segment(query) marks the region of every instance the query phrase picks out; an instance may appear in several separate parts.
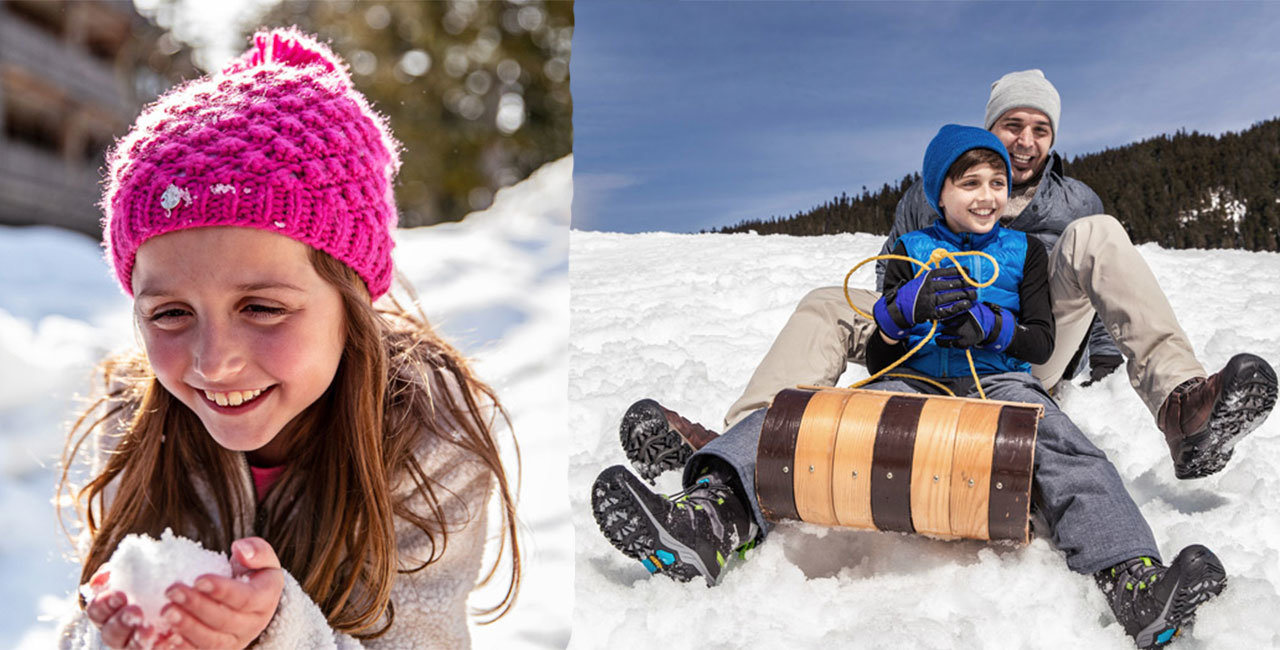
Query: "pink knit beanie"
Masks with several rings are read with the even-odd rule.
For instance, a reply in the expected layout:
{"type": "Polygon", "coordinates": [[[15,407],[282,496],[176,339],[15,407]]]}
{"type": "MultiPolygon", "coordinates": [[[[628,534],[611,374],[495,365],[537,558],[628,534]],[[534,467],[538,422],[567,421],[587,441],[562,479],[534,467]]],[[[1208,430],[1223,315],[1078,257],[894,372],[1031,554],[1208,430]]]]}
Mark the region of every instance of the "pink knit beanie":
{"type": "Polygon", "coordinates": [[[384,121],[353,86],[345,64],[325,45],[293,28],[256,33],[252,48],[217,74],[197,79],[169,91],[142,112],[131,131],[117,143],[109,157],[107,183],[101,204],[107,258],[127,293],[132,297],[131,277],[138,247],[151,237],[182,229],[215,226],[242,226],[280,233],[327,253],[354,269],[364,280],[374,300],[388,291],[392,276],[391,235],[397,219],[391,182],[399,167],[398,145],[384,121]]]}

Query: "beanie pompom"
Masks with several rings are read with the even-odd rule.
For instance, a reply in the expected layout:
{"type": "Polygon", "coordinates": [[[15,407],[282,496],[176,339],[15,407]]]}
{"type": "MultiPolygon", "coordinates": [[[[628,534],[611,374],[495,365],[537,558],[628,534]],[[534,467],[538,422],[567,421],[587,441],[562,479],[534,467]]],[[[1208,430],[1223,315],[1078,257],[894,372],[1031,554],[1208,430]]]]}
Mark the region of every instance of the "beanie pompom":
{"type": "Polygon", "coordinates": [[[240,72],[253,68],[274,64],[298,68],[314,66],[322,67],[327,72],[341,71],[347,78],[345,66],[328,47],[312,37],[301,32],[295,27],[256,32],[252,38],[253,46],[222,70],[224,74],[240,72]]]}

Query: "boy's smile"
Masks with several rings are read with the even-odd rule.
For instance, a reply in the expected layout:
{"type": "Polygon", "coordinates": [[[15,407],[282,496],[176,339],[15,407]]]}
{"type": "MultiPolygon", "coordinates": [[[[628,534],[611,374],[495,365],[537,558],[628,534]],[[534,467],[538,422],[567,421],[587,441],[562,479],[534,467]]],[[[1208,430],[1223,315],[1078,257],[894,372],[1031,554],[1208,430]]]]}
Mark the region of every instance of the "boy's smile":
{"type": "Polygon", "coordinates": [[[133,277],[136,317],[150,362],[162,386],[193,411],[216,441],[227,449],[249,452],[256,463],[270,465],[284,461],[288,442],[278,435],[286,425],[324,394],[335,375],[345,342],[342,300],[337,289],[322,279],[313,267],[308,246],[281,235],[251,228],[215,227],[181,230],[151,238],[139,248],[133,277]]]}
{"type": "Polygon", "coordinates": [[[939,201],[947,226],[954,232],[960,233],[965,232],[983,234],[990,231],[1002,216],[1007,200],[1007,178],[1002,165],[999,169],[988,164],[981,164],[970,168],[955,182],[948,178],[944,182],[939,201]]]}

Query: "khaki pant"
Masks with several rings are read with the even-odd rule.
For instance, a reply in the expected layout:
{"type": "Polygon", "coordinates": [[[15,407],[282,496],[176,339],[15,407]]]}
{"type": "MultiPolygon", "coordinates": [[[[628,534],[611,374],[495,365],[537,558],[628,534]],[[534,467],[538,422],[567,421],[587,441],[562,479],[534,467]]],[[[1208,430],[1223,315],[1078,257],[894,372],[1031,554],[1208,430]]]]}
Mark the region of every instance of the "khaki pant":
{"type": "MultiPolygon", "coordinates": [[[[1096,215],[1076,220],[1069,225],[1049,255],[1050,288],[1056,325],[1054,353],[1045,364],[1033,366],[1033,375],[1049,388],[1055,387],[1097,312],[1126,359],[1130,382],[1154,416],[1175,387],[1190,378],[1207,376],[1157,281],[1119,222],[1109,215],[1096,215]]],[[[756,409],[767,407],[779,391],[799,384],[834,385],[845,369],[846,359],[865,364],[866,342],[876,332],[874,323],[858,316],[847,304],[841,287],[825,287],[809,292],[800,303],[753,374],[742,396],[732,405],[724,419],[726,429],[756,409]]],[[[879,295],[872,291],[850,288],[850,297],[861,310],[870,313],[879,295]]]]}

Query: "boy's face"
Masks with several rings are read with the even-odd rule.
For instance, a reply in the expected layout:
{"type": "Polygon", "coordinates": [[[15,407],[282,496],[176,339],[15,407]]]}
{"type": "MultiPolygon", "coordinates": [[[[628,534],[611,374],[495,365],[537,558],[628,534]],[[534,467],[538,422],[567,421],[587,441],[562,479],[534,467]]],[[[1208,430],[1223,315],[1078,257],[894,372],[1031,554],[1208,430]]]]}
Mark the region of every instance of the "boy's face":
{"type": "Polygon", "coordinates": [[[1012,180],[1015,185],[1025,184],[1039,174],[1047,162],[1053,143],[1053,135],[1052,126],[1047,115],[1041,111],[1029,108],[1017,108],[1006,112],[997,119],[991,130],[1002,142],[1010,155],[1012,166],[1012,180]]]}
{"type": "Polygon", "coordinates": [[[953,232],[960,233],[966,232],[984,234],[990,231],[1002,216],[1007,200],[1007,187],[1008,181],[1003,165],[997,167],[987,164],[981,164],[970,168],[956,181],[946,178],[938,201],[947,225],[953,232]]]}
{"type": "Polygon", "coordinates": [[[256,463],[270,465],[282,462],[285,443],[278,434],[289,422],[319,398],[333,381],[345,342],[344,309],[340,292],[316,273],[306,245],[276,233],[242,227],[209,227],[175,231],[149,240],[139,248],[132,279],[135,296],[135,315],[151,366],[163,387],[192,410],[221,447],[248,452],[256,463]]]}

